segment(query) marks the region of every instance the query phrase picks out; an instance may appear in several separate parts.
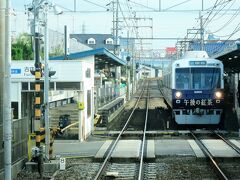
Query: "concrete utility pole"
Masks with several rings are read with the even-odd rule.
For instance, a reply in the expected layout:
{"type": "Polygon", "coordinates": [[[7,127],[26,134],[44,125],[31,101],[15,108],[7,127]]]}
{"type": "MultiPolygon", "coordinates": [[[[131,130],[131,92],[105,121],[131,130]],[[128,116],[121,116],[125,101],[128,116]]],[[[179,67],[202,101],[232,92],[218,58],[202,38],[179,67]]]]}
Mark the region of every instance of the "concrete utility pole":
{"type": "Polygon", "coordinates": [[[161,0],[159,0],[159,12],[163,11],[162,10],[161,5],[161,0]]]}
{"type": "Polygon", "coordinates": [[[12,178],[11,162],[12,162],[11,154],[12,146],[12,127],[11,106],[11,96],[10,92],[11,80],[11,36],[10,31],[11,33],[10,24],[10,0],[2,0],[0,1],[1,21],[1,28],[0,26],[1,32],[0,31],[1,37],[1,52],[0,54],[5,54],[1,58],[2,61],[4,61],[4,65],[3,76],[3,127],[4,135],[3,133],[4,143],[4,179],[7,180],[11,180],[12,178]],[[6,42],[3,45],[2,42],[6,42]]]}
{"type": "Polygon", "coordinates": [[[77,6],[76,0],[74,0],[74,12],[76,12],[76,4],[77,6]]]}
{"type": "Polygon", "coordinates": [[[119,0],[116,0],[116,6],[117,4],[116,11],[116,32],[115,36],[116,34],[115,41],[115,49],[116,47],[115,54],[119,55],[117,54],[119,54],[118,45],[118,37],[119,23],[119,19],[118,15],[119,9],[119,0]]]}
{"type": "Polygon", "coordinates": [[[119,51],[118,53],[118,38],[119,22],[119,14],[118,16],[119,10],[119,0],[114,0],[112,1],[113,13],[113,28],[114,44],[114,54],[118,55],[119,51]],[[116,11],[115,8],[115,3],[116,5],[116,11]]]}
{"type": "Polygon", "coordinates": [[[201,10],[199,13],[200,23],[200,33],[201,45],[201,49],[203,52],[204,48],[204,32],[203,23],[203,19],[201,14],[201,10]]]}
{"type": "Polygon", "coordinates": [[[46,152],[46,156],[48,160],[49,158],[49,154],[50,140],[50,136],[49,117],[49,45],[48,40],[49,42],[48,25],[48,8],[49,8],[48,4],[45,4],[44,14],[45,16],[45,25],[44,29],[45,33],[44,40],[44,105],[45,109],[44,113],[45,127],[45,138],[46,152]]]}
{"type": "MultiPolygon", "coordinates": [[[[1,83],[0,90],[0,124],[3,124],[3,88],[4,76],[5,58],[5,9],[6,5],[4,0],[0,0],[0,85],[1,83]]],[[[0,134],[1,136],[0,140],[2,140],[3,142],[2,136],[3,138],[3,134],[0,134]]],[[[2,126],[1,128],[3,128],[2,126]]]]}

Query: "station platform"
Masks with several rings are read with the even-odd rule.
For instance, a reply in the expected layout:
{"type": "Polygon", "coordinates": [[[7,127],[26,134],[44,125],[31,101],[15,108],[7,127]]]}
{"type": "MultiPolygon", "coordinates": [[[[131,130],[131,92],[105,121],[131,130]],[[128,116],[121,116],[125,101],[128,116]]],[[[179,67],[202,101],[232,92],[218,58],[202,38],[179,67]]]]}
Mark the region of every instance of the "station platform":
{"type": "Polygon", "coordinates": [[[123,108],[124,100],[125,99],[120,97],[118,98],[117,98],[110,102],[104,106],[98,109],[98,115],[99,113],[102,117],[102,123],[106,125],[110,122],[120,113],[123,108]]]}
{"type": "MultiPolygon", "coordinates": [[[[164,139],[160,140],[147,140],[145,152],[145,158],[149,159],[166,156],[191,156],[199,158],[205,158],[205,156],[195,141],[190,139],[182,140],[184,139],[164,139]]],[[[74,141],[62,140],[56,140],[54,143],[54,155],[59,157],[81,157],[100,158],[104,158],[110,150],[111,144],[113,144],[114,140],[97,141],[85,142],[74,141]]],[[[112,154],[111,158],[114,159],[124,158],[129,159],[138,159],[140,156],[140,149],[142,141],[140,140],[120,140],[112,154]]],[[[240,155],[238,154],[221,140],[204,139],[203,142],[210,152],[214,157],[229,158],[240,158],[240,155]]],[[[234,144],[240,149],[240,140],[232,139],[230,141],[234,144]]]]}

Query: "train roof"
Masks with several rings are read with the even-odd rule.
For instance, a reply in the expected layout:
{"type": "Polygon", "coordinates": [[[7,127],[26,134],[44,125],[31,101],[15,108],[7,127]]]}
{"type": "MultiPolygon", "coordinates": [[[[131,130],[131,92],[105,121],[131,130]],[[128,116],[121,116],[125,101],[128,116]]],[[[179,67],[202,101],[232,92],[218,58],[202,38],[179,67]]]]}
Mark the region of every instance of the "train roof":
{"type": "Polygon", "coordinates": [[[183,59],[190,58],[209,58],[209,57],[206,51],[186,51],[183,57],[183,59]]]}

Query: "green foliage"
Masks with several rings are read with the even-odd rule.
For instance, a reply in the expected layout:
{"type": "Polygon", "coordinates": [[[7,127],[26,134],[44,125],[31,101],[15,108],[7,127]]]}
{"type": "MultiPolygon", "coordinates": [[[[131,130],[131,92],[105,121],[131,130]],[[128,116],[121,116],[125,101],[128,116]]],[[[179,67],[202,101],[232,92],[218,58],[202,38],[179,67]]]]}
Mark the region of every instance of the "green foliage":
{"type": "Polygon", "coordinates": [[[19,37],[13,42],[12,43],[12,60],[32,60],[34,59],[34,55],[32,47],[31,38],[32,37],[28,35],[24,33],[24,34],[19,35],[19,37]]]}

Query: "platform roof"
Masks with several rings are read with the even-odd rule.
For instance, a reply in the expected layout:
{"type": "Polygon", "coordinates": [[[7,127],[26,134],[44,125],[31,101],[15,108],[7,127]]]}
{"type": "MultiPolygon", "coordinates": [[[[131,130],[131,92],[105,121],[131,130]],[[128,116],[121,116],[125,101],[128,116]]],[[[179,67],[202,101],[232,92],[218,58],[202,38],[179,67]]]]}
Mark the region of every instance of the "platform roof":
{"type": "MultiPolygon", "coordinates": [[[[95,66],[98,68],[104,68],[106,64],[111,67],[112,66],[122,66],[126,65],[126,61],[125,61],[122,59],[121,59],[114,54],[112,53],[108,50],[104,48],[98,48],[100,49],[95,49],[81,52],[75,53],[73,53],[69,54],[67,60],[74,60],[79,59],[90,56],[94,56],[95,62],[95,66]]],[[[51,57],[50,60],[65,60],[65,56],[57,56],[55,57],[51,57]]]]}
{"type": "Polygon", "coordinates": [[[240,42],[238,42],[231,46],[230,46],[222,51],[212,56],[212,58],[214,58],[218,59],[222,61],[224,65],[224,69],[226,73],[240,73],[240,42]]]}

